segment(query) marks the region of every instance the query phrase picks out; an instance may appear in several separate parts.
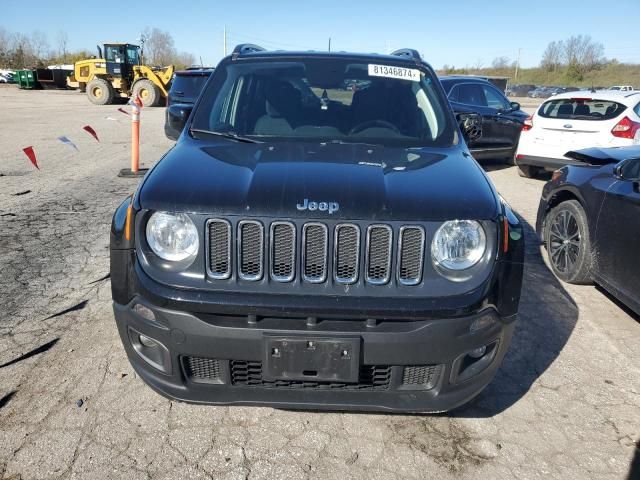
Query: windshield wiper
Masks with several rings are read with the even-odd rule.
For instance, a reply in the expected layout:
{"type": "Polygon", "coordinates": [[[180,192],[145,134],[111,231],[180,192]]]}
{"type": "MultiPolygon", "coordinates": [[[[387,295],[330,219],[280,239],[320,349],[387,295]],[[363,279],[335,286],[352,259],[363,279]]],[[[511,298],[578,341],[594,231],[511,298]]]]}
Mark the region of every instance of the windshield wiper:
{"type": "Polygon", "coordinates": [[[209,130],[199,129],[193,129],[193,128],[189,130],[193,132],[213,135],[245,143],[263,143],[259,141],[238,135],[232,132],[222,132],[209,130]]]}

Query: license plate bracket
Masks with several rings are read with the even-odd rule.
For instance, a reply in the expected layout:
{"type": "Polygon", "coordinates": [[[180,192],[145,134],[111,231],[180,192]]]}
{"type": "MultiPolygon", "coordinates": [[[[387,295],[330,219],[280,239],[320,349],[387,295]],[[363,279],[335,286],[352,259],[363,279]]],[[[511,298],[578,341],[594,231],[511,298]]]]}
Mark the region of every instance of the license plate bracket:
{"type": "Polygon", "coordinates": [[[319,382],[357,383],[359,375],[360,339],[356,338],[296,337],[265,337],[264,344],[265,358],[263,372],[264,380],[281,380],[319,382]]]}

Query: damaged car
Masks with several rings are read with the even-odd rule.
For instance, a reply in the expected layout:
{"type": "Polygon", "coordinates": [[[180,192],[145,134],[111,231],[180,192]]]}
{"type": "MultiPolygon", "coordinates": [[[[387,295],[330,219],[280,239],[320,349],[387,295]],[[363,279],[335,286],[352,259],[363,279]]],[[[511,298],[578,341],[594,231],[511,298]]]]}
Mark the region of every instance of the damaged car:
{"type": "Polygon", "coordinates": [[[549,263],[555,275],[565,282],[577,284],[597,284],[640,315],[640,255],[636,252],[640,238],[640,154],[640,146],[629,147],[593,148],[571,151],[566,154],[568,165],[554,172],[551,180],[544,187],[537,215],[537,231],[546,248],[549,263]]]}

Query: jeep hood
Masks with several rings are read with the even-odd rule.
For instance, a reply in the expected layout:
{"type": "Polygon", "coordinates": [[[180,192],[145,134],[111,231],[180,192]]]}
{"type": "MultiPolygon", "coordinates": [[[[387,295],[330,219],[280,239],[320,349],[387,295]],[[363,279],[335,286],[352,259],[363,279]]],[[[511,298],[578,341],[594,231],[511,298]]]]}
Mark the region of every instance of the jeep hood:
{"type": "Polygon", "coordinates": [[[362,144],[308,143],[241,143],[226,140],[206,142],[183,137],[147,175],[137,197],[140,205],[144,209],[227,215],[260,216],[285,218],[350,219],[420,221],[435,221],[455,218],[492,219],[498,214],[497,196],[485,174],[462,146],[443,149],[411,148],[394,148],[362,144]],[[312,202],[340,205],[336,211],[300,209],[296,205],[302,205],[312,202]]]}

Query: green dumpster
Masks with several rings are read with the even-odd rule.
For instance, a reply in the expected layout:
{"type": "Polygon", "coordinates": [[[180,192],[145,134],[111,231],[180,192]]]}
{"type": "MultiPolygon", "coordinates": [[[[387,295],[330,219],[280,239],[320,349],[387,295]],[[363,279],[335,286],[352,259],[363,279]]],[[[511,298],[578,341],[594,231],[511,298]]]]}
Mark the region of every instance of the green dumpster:
{"type": "Polygon", "coordinates": [[[39,85],[36,79],[35,72],[34,70],[18,70],[16,73],[18,86],[22,89],[31,89],[38,88],[39,85]]]}

